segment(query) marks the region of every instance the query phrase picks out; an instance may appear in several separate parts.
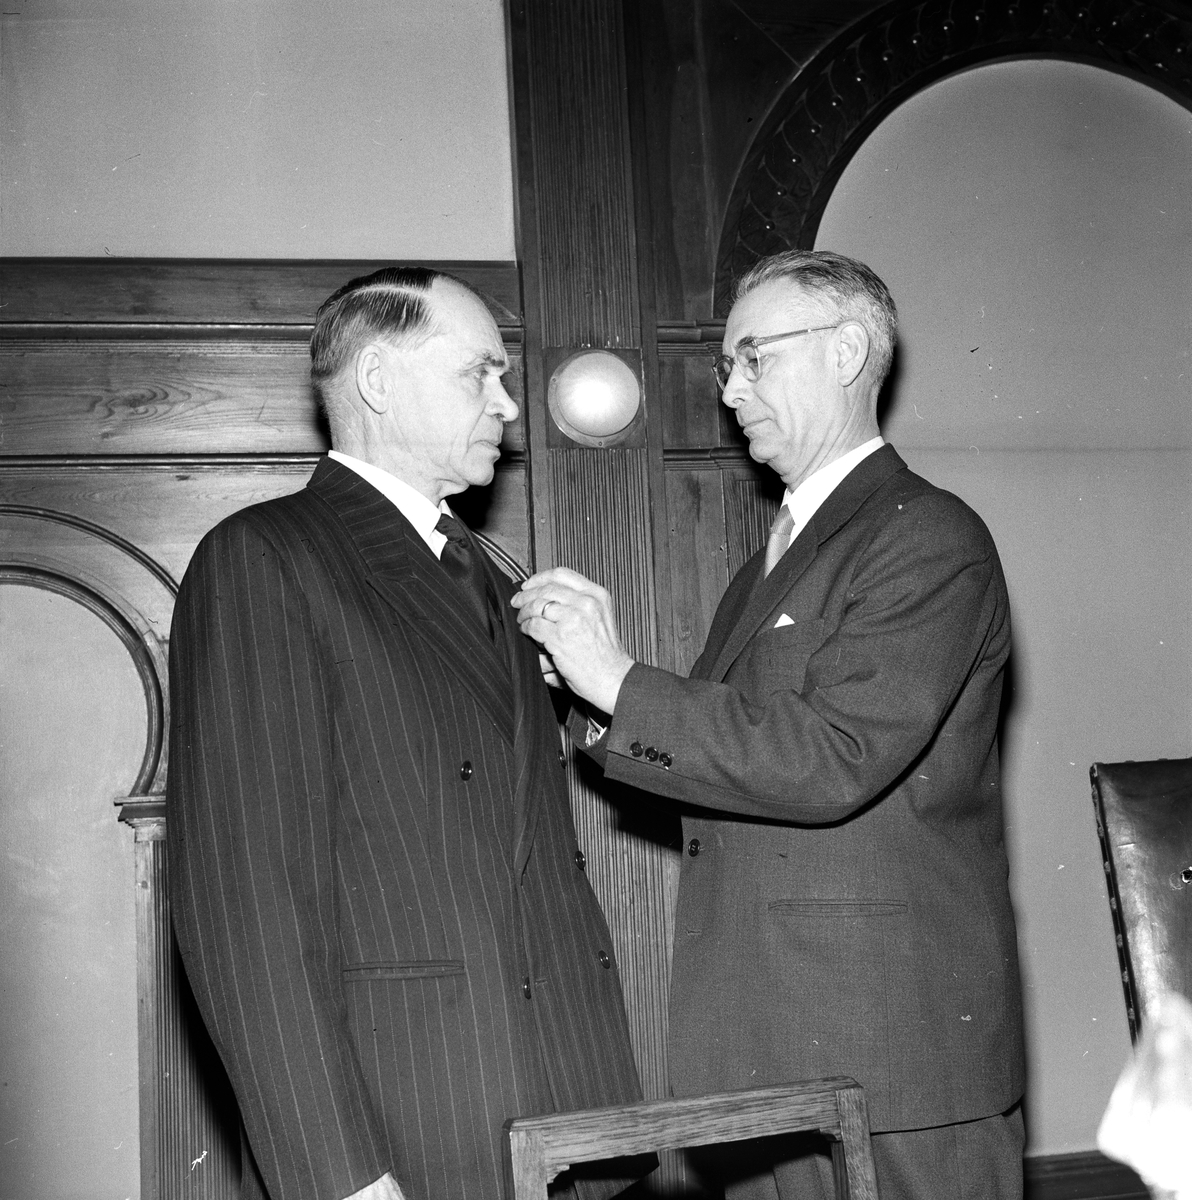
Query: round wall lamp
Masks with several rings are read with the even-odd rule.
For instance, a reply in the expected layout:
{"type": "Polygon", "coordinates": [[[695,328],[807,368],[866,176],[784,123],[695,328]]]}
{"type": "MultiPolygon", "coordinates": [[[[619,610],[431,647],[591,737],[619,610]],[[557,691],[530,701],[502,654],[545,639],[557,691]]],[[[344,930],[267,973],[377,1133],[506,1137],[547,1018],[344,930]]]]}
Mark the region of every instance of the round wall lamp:
{"type": "Polygon", "coordinates": [[[631,434],[634,420],[641,408],[641,387],[638,375],[623,358],[610,351],[598,349],[584,349],[568,355],[551,374],[548,386],[548,407],[554,423],[567,437],[582,445],[600,447],[618,444],[631,434]]]}

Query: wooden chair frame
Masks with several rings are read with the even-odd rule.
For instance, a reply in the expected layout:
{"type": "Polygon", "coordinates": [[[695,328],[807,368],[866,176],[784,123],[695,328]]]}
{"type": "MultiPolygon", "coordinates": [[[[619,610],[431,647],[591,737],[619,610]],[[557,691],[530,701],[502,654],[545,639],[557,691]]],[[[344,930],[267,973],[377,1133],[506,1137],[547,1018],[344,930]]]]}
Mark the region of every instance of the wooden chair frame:
{"type": "Polygon", "coordinates": [[[800,1131],[818,1131],[831,1139],[837,1200],[878,1200],[864,1091],[852,1078],[837,1077],[758,1089],[512,1119],[506,1122],[512,1181],[510,1200],[545,1200],[549,1183],[569,1165],[646,1152],[723,1143],[800,1131]]]}

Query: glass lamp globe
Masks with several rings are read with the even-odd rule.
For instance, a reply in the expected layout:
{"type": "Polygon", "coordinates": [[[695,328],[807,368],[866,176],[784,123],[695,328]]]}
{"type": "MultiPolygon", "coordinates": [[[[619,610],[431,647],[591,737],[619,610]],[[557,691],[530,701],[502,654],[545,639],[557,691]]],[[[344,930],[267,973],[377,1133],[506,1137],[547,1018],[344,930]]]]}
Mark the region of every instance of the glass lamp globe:
{"type": "Polygon", "coordinates": [[[569,356],[554,372],[548,385],[548,406],[556,425],[571,439],[585,445],[601,446],[621,440],[618,436],[628,430],[641,406],[641,388],[636,374],[628,364],[612,353],[594,349],[580,351],[569,356]]]}

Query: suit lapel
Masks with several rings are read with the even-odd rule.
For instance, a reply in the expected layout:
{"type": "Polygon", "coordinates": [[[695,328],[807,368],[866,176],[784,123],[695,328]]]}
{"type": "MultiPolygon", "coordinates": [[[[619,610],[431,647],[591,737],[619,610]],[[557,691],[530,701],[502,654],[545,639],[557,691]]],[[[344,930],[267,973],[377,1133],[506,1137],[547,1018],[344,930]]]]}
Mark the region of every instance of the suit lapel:
{"type": "Polygon", "coordinates": [[[799,534],[767,578],[760,578],[764,563],[764,550],[753,557],[738,575],[722,603],[729,608],[729,618],[714,658],[709,658],[712,637],[699,663],[700,677],[721,681],[749,641],[776,611],[817,556],[819,547],[852,518],[864,502],[894,473],[905,468],[905,463],[888,443],[861,461],[831,493],[799,534]],[[736,596],[732,594],[739,580],[744,584],[736,596]],[[701,666],[704,661],[710,663],[706,669],[701,666]]]}
{"type": "Polygon", "coordinates": [[[493,563],[473,534],[474,547],[482,556],[489,586],[497,600],[502,620],[498,631],[512,689],[512,710],[514,761],[514,867],[517,878],[524,871],[530,856],[548,782],[543,776],[556,761],[559,749],[558,722],[545,684],[542,679],[538,646],[522,633],[509,603],[513,589],[511,580],[493,563]]]}
{"type": "Polygon", "coordinates": [[[364,561],[367,581],[401,621],[414,629],[472,694],[510,743],[514,738],[514,721],[511,713],[509,673],[495,645],[459,603],[454,586],[420,536],[392,503],[356,473],[333,460],[323,459],[307,486],[329,506],[364,561]]]}
{"type": "Polygon", "coordinates": [[[742,596],[738,619],[731,627],[719,652],[709,669],[707,678],[721,682],[734,661],[774,608],[788,593],[816,556],[819,543],[813,519],[800,533],[768,577],[760,578],[764,562],[764,551],[760,552],[753,577],[756,585],[742,596]]]}

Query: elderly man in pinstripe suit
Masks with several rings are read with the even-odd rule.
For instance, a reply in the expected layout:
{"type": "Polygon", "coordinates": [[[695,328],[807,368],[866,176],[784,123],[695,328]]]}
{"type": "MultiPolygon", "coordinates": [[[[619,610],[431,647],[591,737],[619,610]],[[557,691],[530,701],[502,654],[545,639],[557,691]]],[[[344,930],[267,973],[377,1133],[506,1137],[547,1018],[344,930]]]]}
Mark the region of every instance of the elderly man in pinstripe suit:
{"type": "MultiPolygon", "coordinates": [[[[312,378],[326,410],[335,448],[300,493],[249,508],[221,523],[200,544],[181,588],[171,639],[170,860],[175,928],[189,980],[237,1095],[246,1135],[243,1194],[279,1200],[494,1200],[502,1191],[502,1124],[510,1116],[632,1100],[640,1096],[608,930],[588,883],[569,810],[558,733],[534,646],[521,634],[508,606],[512,588],[445,504],[445,497],[491,481],[504,423],[518,414],[500,379],[508,366],[497,327],[482,301],[459,281],[422,269],[388,269],[346,285],[321,307],[312,341],[312,378]]],[[[584,1200],[616,1193],[628,1180],[583,1178],[569,1184],[584,1200]]]]}

